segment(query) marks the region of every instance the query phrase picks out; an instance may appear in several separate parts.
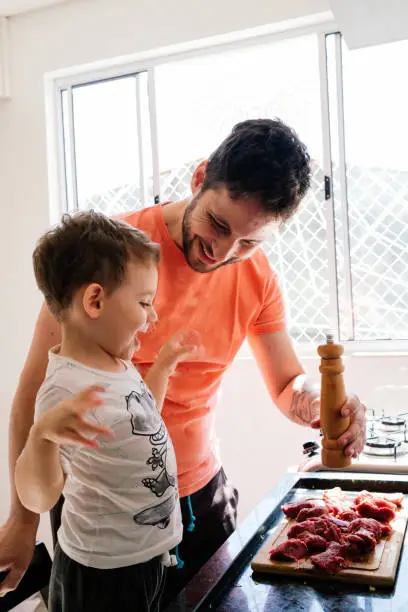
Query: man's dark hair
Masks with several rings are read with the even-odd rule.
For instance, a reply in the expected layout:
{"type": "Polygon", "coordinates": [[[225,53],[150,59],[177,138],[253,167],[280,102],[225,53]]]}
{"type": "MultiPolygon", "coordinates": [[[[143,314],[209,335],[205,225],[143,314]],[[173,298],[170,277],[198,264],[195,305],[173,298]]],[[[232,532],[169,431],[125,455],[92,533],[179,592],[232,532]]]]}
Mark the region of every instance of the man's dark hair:
{"type": "Polygon", "coordinates": [[[127,265],[130,261],[158,265],[160,260],[160,248],[158,244],[151,242],[143,232],[121,221],[111,219],[100,213],[91,211],[64,215],[60,224],[43,235],[38,242],[33,254],[33,262],[36,281],[52,313],[60,320],[63,311],[71,305],[74,295],[82,286],[97,282],[110,294],[119,286],[125,277],[127,265]]]}
{"type": "Polygon", "coordinates": [[[306,147],[291,128],[279,120],[264,119],[245,120],[235,126],[230,134],[209,158],[208,165],[202,191],[226,187],[232,199],[253,197],[257,199],[264,213],[282,221],[287,220],[295,211],[310,185],[310,157],[306,147]]]}

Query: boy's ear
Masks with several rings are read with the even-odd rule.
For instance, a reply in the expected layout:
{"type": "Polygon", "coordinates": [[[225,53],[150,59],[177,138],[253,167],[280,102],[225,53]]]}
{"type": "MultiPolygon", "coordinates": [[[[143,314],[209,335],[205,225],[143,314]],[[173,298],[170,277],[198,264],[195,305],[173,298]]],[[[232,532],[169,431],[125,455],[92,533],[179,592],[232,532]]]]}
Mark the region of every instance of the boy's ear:
{"type": "Polygon", "coordinates": [[[92,319],[97,319],[101,314],[103,310],[104,304],[105,293],[103,287],[97,283],[93,283],[85,289],[82,300],[84,310],[88,316],[92,319]]]}

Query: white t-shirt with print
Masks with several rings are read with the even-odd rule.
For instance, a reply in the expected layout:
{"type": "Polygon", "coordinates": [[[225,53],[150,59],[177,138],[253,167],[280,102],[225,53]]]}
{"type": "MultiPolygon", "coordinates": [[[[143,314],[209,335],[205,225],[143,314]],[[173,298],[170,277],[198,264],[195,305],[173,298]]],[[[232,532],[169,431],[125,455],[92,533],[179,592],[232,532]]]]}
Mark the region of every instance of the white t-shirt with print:
{"type": "Polygon", "coordinates": [[[104,404],[86,415],[87,420],[112,428],[114,435],[113,440],[98,436],[99,449],[73,445],[61,446],[60,452],[63,469],[67,476],[63,493],[65,498],[58,540],[63,551],[72,559],[86,566],[103,569],[115,568],[144,562],[169,551],[182,540],[182,527],[177,484],[176,460],[172,443],[153,397],[134,366],[129,362],[124,363],[124,371],[116,373],[95,370],[57,354],[57,348],[50,351],[46,377],[37,396],[35,417],[94,383],[105,387],[104,404]]]}

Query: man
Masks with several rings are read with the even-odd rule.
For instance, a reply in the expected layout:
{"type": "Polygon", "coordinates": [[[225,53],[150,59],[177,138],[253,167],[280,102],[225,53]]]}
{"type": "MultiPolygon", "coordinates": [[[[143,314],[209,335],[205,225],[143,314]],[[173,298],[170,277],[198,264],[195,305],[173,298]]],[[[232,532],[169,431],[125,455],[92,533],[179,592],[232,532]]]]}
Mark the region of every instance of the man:
{"type": "MultiPolygon", "coordinates": [[[[301,365],[295,353],[285,327],[284,310],[277,280],[260,247],[266,232],[289,218],[296,210],[310,184],[310,160],[306,149],[292,130],[281,122],[264,119],[246,121],[238,125],[207,161],[199,165],[192,176],[192,199],[148,208],[125,217],[130,224],[140,227],[161,245],[162,261],[155,305],[159,318],[157,326],[144,337],[143,348],[135,354],[134,361],[143,377],[164,340],[180,329],[192,330],[200,334],[202,346],[200,359],[180,365],[168,389],[163,414],[176,450],[184,531],[183,541],[179,548],[179,568],[170,572],[166,600],[170,599],[198,570],[235,529],[238,492],[228,482],[218,456],[213,426],[215,399],[223,374],[232,362],[244,339],[248,339],[274,404],[295,423],[319,428],[319,396],[309,388],[301,365]]],[[[48,349],[59,342],[59,326],[43,306],[12,408],[10,427],[10,466],[13,497],[10,516],[0,535],[0,569],[11,569],[2,587],[3,591],[14,588],[30,560],[39,518],[23,510],[14,490],[14,464],[23,447],[32,424],[35,395],[44,377],[48,349]]],[[[338,442],[347,455],[357,456],[363,447],[365,438],[364,406],[353,396],[343,408],[343,415],[350,415],[351,425],[338,442]]]]}

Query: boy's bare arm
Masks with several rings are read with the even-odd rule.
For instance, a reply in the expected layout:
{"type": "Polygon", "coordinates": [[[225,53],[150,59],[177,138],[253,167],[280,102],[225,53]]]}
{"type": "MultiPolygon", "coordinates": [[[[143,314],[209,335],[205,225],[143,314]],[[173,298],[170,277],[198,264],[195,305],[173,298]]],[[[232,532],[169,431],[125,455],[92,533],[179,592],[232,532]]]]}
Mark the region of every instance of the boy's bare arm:
{"type": "Polygon", "coordinates": [[[57,389],[60,398],[56,398],[57,404],[52,406],[41,415],[32,427],[25,447],[16,463],[15,480],[17,493],[23,505],[33,512],[41,513],[50,510],[57,502],[63,490],[65,478],[61,462],[60,447],[64,445],[75,445],[86,446],[92,449],[97,449],[99,445],[95,437],[100,435],[112,437],[111,430],[103,426],[92,423],[86,419],[86,414],[104,403],[100,394],[105,389],[97,386],[93,386],[73,396],[67,391],[57,389]]]}
{"type": "Polygon", "coordinates": [[[174,373],[178,363],[198,353],[198,337],[192,332],[179,332],[168,341],[161,349],[155,362],[145,376],[145,382],[154,396],[158,408],[161,412],[167,389],[169,379],[174,373]]]}
{"type": "Polygon", "coordinates": [[[63,490],[65,479],[61,464],[59,446],[43,438],[36,429],[34,425],[31,429],[26,445],[16,463],[15,478],[16,491],[22,504],[29,510],[38,514],[50,510],[57,502],[63,490]]]}
{"type": "Polygon", "coordinates": [[[161,413],[171,373],[168,369],[164,369],[157,361],[148,371],[144,379],[147,386],[150,390],[155,400],[158,409],[161,413]]]}

